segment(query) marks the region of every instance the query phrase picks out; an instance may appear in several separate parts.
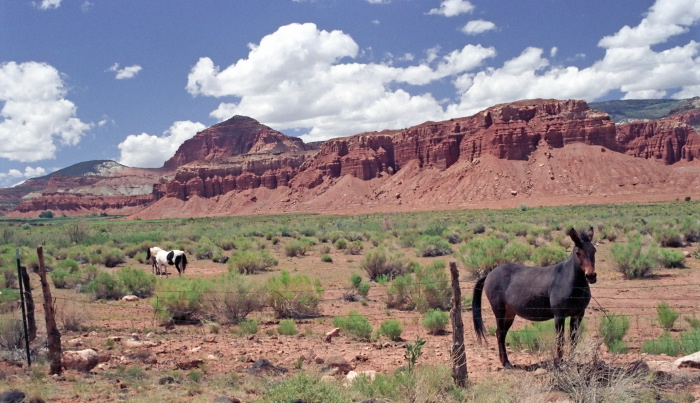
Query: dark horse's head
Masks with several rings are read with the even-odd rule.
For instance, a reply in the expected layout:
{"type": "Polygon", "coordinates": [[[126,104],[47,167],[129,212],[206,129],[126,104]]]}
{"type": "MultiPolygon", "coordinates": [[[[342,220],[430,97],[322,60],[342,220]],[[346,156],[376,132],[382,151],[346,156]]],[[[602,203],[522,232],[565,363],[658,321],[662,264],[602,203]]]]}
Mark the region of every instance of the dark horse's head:
{"type": "Polygon", "coordinates": [[[588,231],[577,233],[572,227],[568,233],[575,245],[573,253],[574,253],[577,265],[583,269],[586,278],[590,284],[594,284],[597,280],[597,276],[595,270],[595,259],[596,247],[592,244],[592,240],[594,233],[592,226],[588,231]]]}

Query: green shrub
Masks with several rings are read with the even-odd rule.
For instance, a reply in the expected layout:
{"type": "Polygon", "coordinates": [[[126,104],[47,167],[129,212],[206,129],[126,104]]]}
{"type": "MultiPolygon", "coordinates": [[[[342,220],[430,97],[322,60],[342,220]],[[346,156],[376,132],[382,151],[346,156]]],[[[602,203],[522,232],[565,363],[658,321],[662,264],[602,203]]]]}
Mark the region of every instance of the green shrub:
{"type": "Polygon", "coordinates": [[[322,254],[321,257],[321,261],[327,263],[332,263],[333,261],[330,255],[328,254],[322,254]]]}
{"type": "Polygon", "coordinates": [[[564,248],[556,246],[542,246],[544,247],[535,248],[530,258],[533,263],[538,266],[549,266],[564,260],[568,255],[564,248]]]}
{"type": "Polygon", "coordinates": [[[136,295],[140,298],[147,298],[153,295],[156,283],[156,277],[153,273],[148,273],[140,269],[135,269],[127,266],[119,269],[116,273],[116,276],[122,285],[125,293],[136,295]]]}
{"type": "Polygon", "coordinates": [[[3,285],[0,288],[18,288],[17,277],[17,270],[16,266],[12,266],[8,265],[9,266],[0,267],[0,285],[3,285]]]}
{"type": "Polygon", "coordinates": [[[364,340],[370,340],[373,329],[371,324],[367,318],[355,311],[351,311],[345,316],[338,316],[333,319],[333,325],[339,328],[344,333],[348,334],[355,339],[364,340]]]}
{"type": "Polygon", "coordinates": [[[515,350],[528,350],[532,352],[540,352],[547,351],[554,346],[555,336],[553,321],[546,322],[535,322],[519,330],[511,330],[506,337],[506,341],[511,348],[515,350]]]}
{"type": "Polygon", "coordinates": [[[378,247],[368,251],[363,259],[360,263],[360,268],[366,272],[370,280],[377,280],[378,276],[383,275],[390,279],[401,275],[407,271],[408,263],[404,257],[399,253],[394,251],[390,251],[382,247],[378,247]]]}
{"type": "Polygon", "coordinates": [[[644,251],[642,243],[641,236],[635,236],[627,243],[616,243],[612,245],[611,250],[613,257],[613,263],[617,271],[623,274],[626,279],[630,279],[641,278],[650,273],[653,267],[654,259],[649,255],[649,251],[644,251]]]}
{"type": "Polygon", "coordinates": [[[491,236],[483,236],[472,239],[459,248],[457,255],[461,262],[466,266],[468,270],[474,278],[482,277],[487,274],[499,264],[504,262],[504,249],[507,242],[503,239],[491,236]]]}
{"type": "Polygon", "coordinates": [[[610,314],[612,315],[606,315],[602,317],[599,326],[599,331],[604,343],[610,352],[619,353],[626,353],[628,349],[622,339],[624,338],[629,328],[629,320],[626,316],[610,314]]]}
{"type": "Polygon", "coordinates": [[[685,317],[685,320],[688,322],[692,329],[700,329],[700,319],[698,319],[694,316],[692,317],[685,317]]]}
{"type": "Polygon", "coordinates": [[[429,257],[448,255],[452,253],[452,249],[450,243],[446,240],[436,235],[422,235],[416,243],[416,251],[418,256],[429,257]]]}
{"type": "Polygon", "coordinates": [[[164,320],[173,320],[177,322],[197,322],[202,319],[205,300],[205,296],[212,287],[212,282],[201,278],[176,277],[165,281],[159,281],[156,285],[155,297],[150,301],[157,314],[164,320]]]}
{"type": "Polygon", "coordinates": [[[104,248],[100,248],[94,252],[98,252],[90,257],[90,263],[100,263],[109,268],[115,267],[126,262],[125,254],[119,249],[110,247],[106,247],[104,248]]]}
{"type": "Polygon", "coordinates": [[[242,334],[255,334],[257,333],[259,328],[259,324],[257,320],[250,320],[246,319],[241,321],[238,324],[239,329],[242,334]]]}
{"type": "Polygon", "coordinates": [[[255,250],[250,249],[237,251],[227,263],[229,272],[234,272],[236,271],[241,274],[254,274],[258,272],[277,265],[278,261],[271,256],[270,253],[264,250],[255,250]]]}
{"type": "Polygon", "coordinates": [[[355,255],[360,255],[363,251],[363,245],[362,241],[358,240],[356,240],[349,243],[346,248],[345,251],[346,254],[355,255]]]}
{"type": "Polygon", "coordinates": [[[290,257],[300,256],[304,256],[307,252],[309,247],[308,243],[298,240],[291,240],[285,245],[284,250],[285,256],[290,257]]]}
{"type": "Polygon", "coordinates": [[[681,354],[682,350],[682,346],[679,340],[675,338],[667,331],[665,331],[662,336],[657,339],[649,340],[644,342],[641,349],[642,353],[653,354],[665,354],[669,356],[677,356],[681,354]]]}
{"type": "Polygon", "coordinates": [[[387,290],[387,301],[386,306],[389,308],[404,310],[411,310],[415,308],[415,302],[412,300],[411,295],[413,291],[414,285],[413,277],[409,274],[399,276],[394,278],[390,286],[387,290]]]}
{"type": "Polygon", "coordinates": [[[657,260],[660,265],[665,268],[680,268],[684,267],[684,261],[685,257],[683,252],[677,250],[660,248],[658,251],[657,260]]]}
{"type": "Polygon", "coordinates": [[[290,335],[288,336],[296,335],[298,332],[297,328],[296,330],[296,325],[293,319],[284,319],[280,321],[280,322],[277,330],[280,335],[290,335]]]}
{"type": "Polygon", "coordinates": [[[302,401],[309,403],[349,403],[352,401],[346,395],[345,390],[336,384],[322,381],[318,378],[309,375],[302,372],[291,378],[283,380],[269,388],[262,399],[262,403],[272,403],[302,401]]]}
{"type": "Polygon", "coordinates": [[[55,288],[62,289],[67,289],[75,287],[80,281],[81,277],[79,272],[71,272],[70,269],[62,268],[55,268],[50,274],[50,276],[55,288]]]}
{"type": "Polygon", "coordinates": [[[117,300],[123,297],[125,294],[123,285],[117,277],[107,272],[99,272],[96,277],[82,288],[82,292],[92,293],[96,299],[117,300]]]}
{"type": "Polygon", "coordinates": [[[434,335],[441,334],[444,332],[449,322],[449,317],[448,313],[440,310],[432,309],[426,312],[423,318],[423,326],[427,329],[429,333],[434,335]]]}
{"type": "Polygon", "coordinates": [[[670,308],[666,302],[661,302],[656,306],[657,314],[657,318],[660,325],[663,329],[667,330],[671,330],[680,314],[679,312],[670,308]]]}
{"type": "Polygon", "coordinates": [[[58,269],[63,269],[69,271],[70,273],[74,273],[79,272],[80,268],[79,263],[76,261],[72,259],[65,259],[57,262],[56,267],[58,269]]]}
{"type": "Polygon", "coordinates": [[[231,323],[235,324],[246,318],[251,312],[262,310],[264,306],[264,294],[261,286],[236,273],[229,273],[216,279],[213,283],[207,297],[204,310],[208,319],[215,320],[220,323],[231,323]]]}
{"type": "Polygon", "coordinates": [[[38,217],[41,218],[54,218],[54,213],[51,211],[46,210],[41,212],[40,213],[38,217]]]}
{"type": "Polygon", "coordinates": [[[350,281],[352,288],[357,289],[358,289],[360,285],[362,282],[362,278],[359,274],[355,273],[353,273],[350,277],[350,281]]]}
{"type": "Polygon", "coordinates": [[[334,242],[334,246],[339,250],[344,250],[346,249],[348,245],[348,241],[347,240],[343,238],[340,238],[335,241],[334,242]]]}
{"type": "Polygon", "coordinates": [[[700,329],[695,328],[687,331],[682,332],[680,335],[680,340],[683,352],[683,354],[691,354],[700,351],[700,329]]]}
{"type": "Polygon", "coordinates": [[[312,280],[308,277],[304,275],[290,275],[289,272],[283,270],[279,276],[271,277],[267,280],[268,290],[268,303],[272,308],[278,318],[299,318],[315,316],[319,313],[318,306],[323,290],[318,279],[312,280]]]}
{"type": "Polygon", "coordinates": [[[659,230],[655,232],[655,239],[659,242],[660,246],[664,247],[675,248],[683,246],[683,237],[680,232],[677,228],[668,227],[659,230]]]}
{"type": "Polygon", "coordinates": [[[411,299],[415,302],[417,310],[424,312],[430,309],[439,309],[446,310],[451,307],[451,303],[452,291],[449,277],[446,268],[446,263],[443,261],[436,261],[426,266],[416,266],[414,270],[415,278],[414,288],[411,292],[411,299]]]}
{"type": "Polygon", "coordinates": [[[402,324],[399,320],[395,319],[389,319],[382,322],[378,331],[380,335],[384,335],[393,341],[400,341],[403,330],[402,324]]]}
{"type": "Polygon", "coordinates": [[[357,289],[360,296],[367,298],[370,288],[370,283],[366,282],[361,282],[363,283],[360,283],[357,289]]]}

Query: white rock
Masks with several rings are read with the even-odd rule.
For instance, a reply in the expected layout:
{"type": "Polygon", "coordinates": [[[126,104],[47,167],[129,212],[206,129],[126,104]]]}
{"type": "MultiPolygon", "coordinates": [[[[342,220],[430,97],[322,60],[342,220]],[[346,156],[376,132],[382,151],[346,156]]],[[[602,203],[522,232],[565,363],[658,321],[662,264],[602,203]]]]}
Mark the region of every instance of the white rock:
{"type": "Polygon", "coordinates": [[[690,367],[691,368],[700,368],[700,351],[687,356],[678,359],[674,361],[674,365],[678,368],[690,367]]]}

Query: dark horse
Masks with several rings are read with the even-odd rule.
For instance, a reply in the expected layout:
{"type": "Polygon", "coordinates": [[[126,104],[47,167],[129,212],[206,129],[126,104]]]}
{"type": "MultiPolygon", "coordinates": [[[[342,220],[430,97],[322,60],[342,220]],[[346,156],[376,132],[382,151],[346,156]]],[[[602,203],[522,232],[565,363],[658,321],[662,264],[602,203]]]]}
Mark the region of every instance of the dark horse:
{"type": "Polygon", "coordinates": [[[499,351],[499,358],[504,368],[513,368],[508,359],[505,345],[506,335],[514,321],[516,315],[532,321],[555,319],[557,359],[561,359],[563,347],[565,318],[570,317],[570,337],[572,345],[576,342],[579,327],[591,298],[589,283],[596,283],[595,262],[596,249],[592,243],[593,228],[579,234],[572,228],[568,233],[574,243],[573,251],[566,260],[547,267],[531,267],[510,263],[500,265],[476,283],[473,296],[473,323],[479,341],[485,340],[485,331],[481,311],[482,292],[484,289],[498,323],[496,333],[499,351]]]}

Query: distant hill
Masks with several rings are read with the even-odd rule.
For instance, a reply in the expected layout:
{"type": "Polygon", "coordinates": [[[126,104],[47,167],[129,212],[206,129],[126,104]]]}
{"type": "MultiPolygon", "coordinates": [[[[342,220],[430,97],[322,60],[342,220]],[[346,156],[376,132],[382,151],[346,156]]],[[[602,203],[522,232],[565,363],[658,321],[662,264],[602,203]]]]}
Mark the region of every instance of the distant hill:
{"type": "Polygon", "coordinates": [[[630,100],[617,100],[601,102],[589,102],[590,109],[599,110],[607,113],[615,123],[619,124],[637,120],[653,120],[690,110],[696,109],[700,107],[700,96],[695,98],[676,100],[670,99],[630,100]]]}
{"type": "Polygon", "coordinates": [[[120,171],[128,167],[111,160],[94,160],[77,163],[44,176],[35,179],[49,179],[53,176],[58,175],[78,177],[85,176],[107,176],[120,171]]]}

